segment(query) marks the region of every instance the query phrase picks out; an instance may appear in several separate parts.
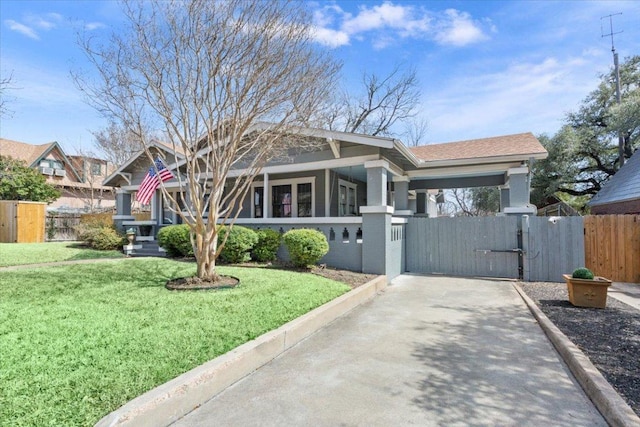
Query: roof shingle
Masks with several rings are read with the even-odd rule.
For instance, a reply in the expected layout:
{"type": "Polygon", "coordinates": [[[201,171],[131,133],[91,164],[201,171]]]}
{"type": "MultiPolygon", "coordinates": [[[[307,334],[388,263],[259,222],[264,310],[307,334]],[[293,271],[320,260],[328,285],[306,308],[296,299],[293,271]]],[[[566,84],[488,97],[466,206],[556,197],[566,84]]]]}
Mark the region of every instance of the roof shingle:
{"type": "Polygon", "coordinates": [[[446,143],[425,145],[409,148],[419,159],[426,161],[453,160],[473,159],[517,155],[537,155],[548,153],[532,133],[522,133],[518,134],[446,143]]]}
{"type": "Polygon", "coordinates": [[[611,203],[615,203],[628,200],[640,199],[640,150],[637,150],[631,157],[624,166],[603,185],[601,189],[591,200],[588,204],[590,206],[597,206],[611,203]]]}
{"type": "Polygon", "coordinates": [[[38,145],[34,145],[1,138],[0,139],[0,155],[7,156],[20,160],[24,160],[28,166],[32,166],[54,142],[38,145]]]}

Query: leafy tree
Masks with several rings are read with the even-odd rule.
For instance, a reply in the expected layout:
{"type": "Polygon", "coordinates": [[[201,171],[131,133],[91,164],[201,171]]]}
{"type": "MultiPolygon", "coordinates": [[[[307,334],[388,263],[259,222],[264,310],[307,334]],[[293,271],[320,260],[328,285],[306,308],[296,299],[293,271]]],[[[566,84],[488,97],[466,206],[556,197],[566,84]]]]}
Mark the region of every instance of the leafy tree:
{"type": "Polygon", "coordinates": [[[229,235],[225,231],[219,240],[217,222],[233,224],[240,210],[236,208],[249,192],[252,182],[267,161],[309,141],[286,136],[291,126],[305,126],[321,104],[325,105],[339,67],[314,42],[310,16],[305,2],[230,0],[221,1],[195,0],[177,2],[124,0],[123,4],[125,19],[122,31],[114,34],[101,46],[95,39],[85,39],[81,45],[97,72],[98,80],[93,82],[76,74],[76,81],[96,108],[124,127],[127,135],[133,135],[152,162],[150,133],[160,133],[170,146],[184,154],[179,173],[175,173],[178,184],[190,194],[190,203],[180,210],[176,197],[161,184],[164,198],[190,229],[199,278],[206,281],[217,281],[216,262],[229,235]],[[232,170],[242,170],[242,175],[227,180],[232,170]],[[257,126],[261,122],[270,122],[269,126],[257,126]]]}
{"type": "Polygon", "coordinates": [[[14,200],[44,202],[50,203],[60,197],[60,192],[52,185],[46,182],[46,178],[36,170],[28,167],[24,161],[13,159],[12,157],[0,155],[0,200],[14,200]]]}
{"type": "Polygon", "coordinates": [[[633,56],[620,65],[621,93],[622,101],[619,106],[616,101],[613,72],[602,76],[598,88],[589,94],[582,103],[578,110],[567,115],[564,126],[552,137],[543,135],[538,138],[549,153],[549,158],[536,162],[534,170],[532,201],[538,206],[549,196],[559,192],[576,197],[586,196],[591,197],[599,191],[603,183],[619,169],[618,134],[624,138],[624,157],[629,158],[640,145],[640,56],[633,56]]]}

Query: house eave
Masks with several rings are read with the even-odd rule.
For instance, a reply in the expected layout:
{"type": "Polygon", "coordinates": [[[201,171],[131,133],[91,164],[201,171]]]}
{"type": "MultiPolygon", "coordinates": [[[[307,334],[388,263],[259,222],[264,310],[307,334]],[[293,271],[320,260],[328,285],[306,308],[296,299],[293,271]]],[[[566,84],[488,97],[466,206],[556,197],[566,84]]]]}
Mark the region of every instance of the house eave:
{"type": "Polygon", "coordinates": [[[492,156],[480,158],[444,159],[446,160],[421,160],[419,167],[422,168],[432,168],[469,165],[471,163],[478,165],[479,164],[490,164],[501,163],[522,162],[531,159],[540,160],[548,157],[548,152],[544,152],[497,156],[492,156]]]}

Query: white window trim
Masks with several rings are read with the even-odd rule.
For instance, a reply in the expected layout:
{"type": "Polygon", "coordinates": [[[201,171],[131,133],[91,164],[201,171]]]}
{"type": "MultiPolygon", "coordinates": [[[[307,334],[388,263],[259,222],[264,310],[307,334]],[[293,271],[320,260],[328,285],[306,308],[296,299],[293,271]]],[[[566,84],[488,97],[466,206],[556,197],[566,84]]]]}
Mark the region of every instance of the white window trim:
{"type": "MultiPolygon", "coordinates": [[[[340,215],[340,186],[345,186],[346,188],[350,188],[354,190],[354,194],[355,200],[354,202],[356,215],[359,210],[357,192],[357,184],[352,182],[347,181],[339,178],[338,183],[338,216],[353,216],[352,214],[340,215]]],[[[349,205],[348,194],[347,190],[347,211],[349,205]]]]}
{"type": "MultiPolygon", "coordinates": [[[[273,186],[286,185],[291,185],[292,191],[292,199],[291,206],[292,214],[291,218],[297,218],[298,211],[297,196],[297,184],[311,184],[311,217],[315,217],[315,177],[302,177],[298,178],[273,180],[269,179],[268,182],[268,191],[263,191],[263,210],[270,215],[272,215],[272,209],[270,208],[272,201],[272,190],[273,186]],[[267,210],[267,203],[269,207],[267,210]]],[[[253,199],[256,187],[264,187],[264,181],[257,181],[252,183],[251,200],[250,199],[251,209],[251,218],[255,220],[255,205],[253,199]]],[[[272,218],[270,216],[266,216],[258,219],[272,218]]]]}

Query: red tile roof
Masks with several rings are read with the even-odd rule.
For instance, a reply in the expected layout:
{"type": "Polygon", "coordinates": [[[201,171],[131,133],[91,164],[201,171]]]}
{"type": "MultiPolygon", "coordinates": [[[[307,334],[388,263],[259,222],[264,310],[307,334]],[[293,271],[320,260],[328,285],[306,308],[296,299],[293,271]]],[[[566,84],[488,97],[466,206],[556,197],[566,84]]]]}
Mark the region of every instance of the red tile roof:
{"type": "Polygon", "coordinates": [[[517,134],[454,142],[411,147],[410,150],[420,159],[426,161],[451,160],[474,159],[507,156],[518,155],[522,156],[524,155],[545,154],[546,150],[532,133],[517,134]]]}

